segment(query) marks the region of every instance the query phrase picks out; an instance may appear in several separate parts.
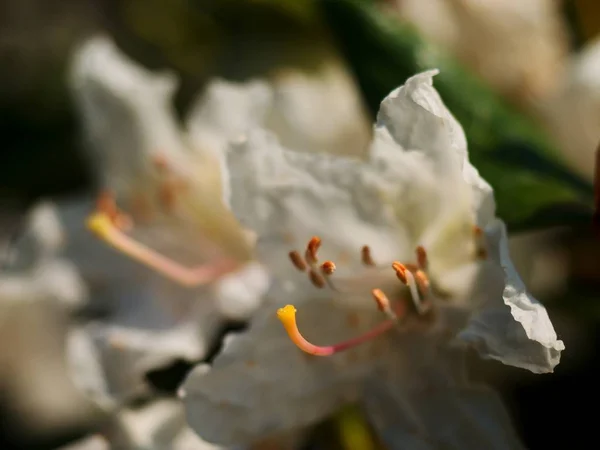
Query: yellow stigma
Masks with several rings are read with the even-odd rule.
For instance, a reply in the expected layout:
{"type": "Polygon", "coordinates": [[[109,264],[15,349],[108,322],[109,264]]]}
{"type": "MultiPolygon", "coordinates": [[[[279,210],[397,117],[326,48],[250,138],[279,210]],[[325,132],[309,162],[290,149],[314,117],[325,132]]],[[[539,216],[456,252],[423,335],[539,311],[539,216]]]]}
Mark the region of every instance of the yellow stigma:
{"type": "Polygon", "coordinates": [[[286,330],[290,327],[295,327],[296,323],[296,319],[295,318],[297,309],[292,305],[287,305],[284,307],[278,309],[277,314],[278,318],[283,324],[286,330]]]}
{"type": "Polygon", "coordinates": [[[113,227],[113,225],[109,217],[104,213],[97,212],[92,214],[87,218],[86,223],[87,228],[92,232],[97,235],[101,237],[106,236],[113,227]]]}

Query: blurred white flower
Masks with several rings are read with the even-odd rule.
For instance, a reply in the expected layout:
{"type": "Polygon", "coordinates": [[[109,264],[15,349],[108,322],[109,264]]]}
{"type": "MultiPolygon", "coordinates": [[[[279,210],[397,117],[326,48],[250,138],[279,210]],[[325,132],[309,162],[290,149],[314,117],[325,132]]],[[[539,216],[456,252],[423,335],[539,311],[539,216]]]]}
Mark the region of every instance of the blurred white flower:
{"type": "Polygon", "coordinates": [[[32,208],[21,233],[13,241],[10,249],[13,255],[8,264],[4,265],[0,274],[0,337],[2,344],[0,355],[0,388],[6,395],[5,400],[18,417],[25,417],[28,421],[23,425],[38,433],[68,429],[70,425],[87,426],[96,411],[92,404],[83,397],[70,379],[65,360],[64,342],[68,325],[68,316],[82,307],[86,302],[87,290],[74,265],[59,255],[64,243],[64,231],[61,227],[57,212],[51,203],[43,202],[32,208]]]}
{"type": "Polygon", "coordinates": [[[396,4],[401,17],[413,23],[429,38],[442,45],[466,63],[496,89],[514,99],[527,102],[544,97],[558,88],[568,58],[568,37],[558,1],[554,0],[445,0],[396,0],[396,4]]]}
{"type": "Polygon", "coordinates": [[[595,153],[600,136],[600,38],[587,44],[581,52],[572,56],[567,75],[559,90],[554,95],[539,102],[536,106],[550,135],[555,138],[562,150],[565,162],[591,182],[593,178],[595,163],[595,153]]]}
{"type": "Polygon", "coordinates": [[[170,399],[159,399],[140,407],[134,408],[123,408],[103,430],[102,435],[93,435],[58,450],[106,450],[110,448],[124,450],[218,450],[224,448],[204,442],[186,426],[182,405],[177,401],[170,399]]]}
{"type": "Polygon", "coordinates": [[[197,366],[181,388],[189,423],[205,440],[225,445],[251,442],[263,436],[312,424],[346,403],[362,400],[389,448],[521,448],[503,408],[491,392],[471,385],[462,371],[464,348],[474,346],[482,356],[536,372],[552,372],[565,345],[558,340],[545,309],[527,293],[509,259],[505,225],[496,217],[492,190],[468,161],[465,134],[432,86],[433,70],[414,76],[384,99],[376,123],[368,161],[318,154],[300,153],[283,149],[274,137],[264,132],[251,133],[247,140],[232,144],[227,156],[232,208],[243,224],[257,233],[258,256],[277,280],[269,294],[270,300],[255,317],[248,332],[228,337],[213,364],[197,366]],[[291,302],[298,307],[298,331],[295,306],[287,305],[276,312],[286,329],[277,322],[275,308],[291,302]],[[324,348],[310,343],[303,336],[312,342],[342,342],[324,348]],[[295,252],[308,242],[305,254],[295,252]],[[293,347],[289,337],[304,353],[293,347]]]}
{"type": "Polygon", "coordinates": [[[177,285],[93,241],[82,225],[85,215],[95,207],[86,199],[61,205],[61,217],[68,227],[68,256],[76,262],[93,293],[87,309],[103,314],[101,318],[82,325],[73,335],[74,368],[86,367],[85,352],[76,352],[91,342],[97,351],[95,357],[106,379],[103,386],[92,373],[82,372],[74,377],[102,403],[106,394],[119,400],[147,389],[144,375],[151,369],[162,367],[179,358],[191,361],[203,359],[225,320],[245,320],[258,308],[271,279],[261,264],[251,261],[254,243],[251,234],[242,228],[222,200],[227,183],[222,182],[220,165],[228,142],[244,136],[251,129],[273,121],[272,128],[298,149],[306,145],[320,151],[357,153],[364,150],[369,130],[349,76],[332,64],[313,75],[292,72],[278,75],[272,81],[260,80],[233,84],[218,79],[210,83],[191,109],[183,127],[177,122],[172,102],[177,83],[173,74],[152,72],[126,58],[108,38],[96,37],[85,42],[73,56],[70,82],[81,117],[100,187],[115,195],[100,197],[104,214],[95,217],[96,230],[113,246],[186,286],[177,285]],[[219,267],[219,262],[232,256],[235,264],[219,267]],[[114,199],[127,214],[116,213],[114,199]],[[201,262],[199,269],[187,268],[201,262]],[[313,126],[319,133],[308,133],[313,126]]]}

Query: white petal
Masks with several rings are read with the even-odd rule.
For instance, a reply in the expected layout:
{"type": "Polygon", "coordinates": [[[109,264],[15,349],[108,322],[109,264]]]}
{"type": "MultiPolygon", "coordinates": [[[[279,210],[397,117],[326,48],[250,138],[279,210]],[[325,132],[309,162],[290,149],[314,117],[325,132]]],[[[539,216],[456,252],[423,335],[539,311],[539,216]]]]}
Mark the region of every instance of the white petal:
{"type": "Polygon", "coordinates": [[[355,82],[339,61],[330,60],[319,68],[308,72],[297,70],[284,70],[276,74],[271,83],[273,91],[273,104],[264,126],[276,135],[284,147],[301,152],[315,152],[360,157],[366,155],[370,136],[370,125],[355,82]]]}
{"type": "Polygon", "coordinates": [[[398,144],[405,150],[420,150],[427,153],[432,160],[444,163],[452,159],[460,161],[465,157],[467,144],[465,135],[460,125],[445,106],[441,98],[433,86],[433,76],[440,72],[437,70],[431,70],[413,76],[406,80],[405,84],[391,92],[382,102],[377,118],[377,129],[385,128],[398,144]]]}
{"type": "Polygon", "coordinates": [[[527,369],[535,373],[552,372],[560,360],[560,353],[565,347],[563,342],[558,339],[546,310],[539,302],[528,293],[510,259],[505,225],[501,221],[497,220],[486,229],[491,256],[502,269],[504,282],[498,283],[504,288],[496,289],[494,280],[486,279],[482,280],[485,284],[483,288],[487,298],[480,311],[475,314],[467,328],[460,333],[459,338],[473,345],[482,356],[498,360],[506,364],[527,369]],[[501,299],[500,303],[500,290],[502,290],[501,299]]]}
{"type": "MultiPolygon", "coordinates": [[[[293,249],[302,252],[312,236],[319,235],[324,242],[318,256],[336,261],[341,274],[347,268],[360,264],[360,248],[368,244],[376,261],[384,263],[413,254],[412,246],[407,245],[406,232],[396,223],[393,208],[382,201],[381,184],[373,168],[356,160],[320,154],[305,154],[282,149],[274,137],[264,132],[251,133],[247,141],[231,146],[227,159],[232,191],[231,207],[241,223],[257,232],[259,258],[274,275],[288,279],[296,272],[288,258],[288,252],[293,249]]],[[[309,286],[305,275],[298,274],[302,279],[309,286]]]]}
{"type": "Polygon", "coordinates": [[[235,320],[245,320],[249,318],[256,309],[260,306],[269,287],[270,283],[270,279],[269,274],[263,266],[258,263],[254,262],[249,264],[237,272],[222,278],[216,283],[214,295],[217,309],[226,317],[235,320]]]}
{"type": "Polygon", "coordinates": [[[93,435],[77,441],[77,442],[61,447],[55,450],[111,450],[108,441],[103,436],[99,435],[93,435]]]}
{"type": "Polygon", "coordinates": [[[171,399],[164,399],[155,401],[140,408],[130,408],[122,410],[119,414],[114,427],[109,432],[112,448],[135,450],[158,449],[173,449],[173,441],[184,427],[184,420],[183,411],[179,402],[171,399]]]}
{"type": "MultiPolygon", "coordinates": [[[[262,315],[253,320],[250,330],[226,340],[224,347],[211,367],[204,365],[196,367],[184,382],[181,393],[187,412],[188,423],[204,440],[223,445],[245,444],[278,432],[288,431],[314,423],[347,403],[357,399],[360,393],[359,382],[373,367],[377,361],[380,339],[333,356],[321,357],[306,355],[290,341],[277,317],[274,307],[264,309],[262,315]]],[[[298,305],[298,326],[305,337],[316,344],[333,344],[357,335],[381,319],[379,313],[359,315],[352,314],[333,301],[312,300],[298,305]]]]}
{"type": "Polygon", "coordinates": [[[175,294],[181,287],[168,296],[159,290],[160,286],[153,284],[142,287],[121,291],[119,309],[113,310],[107,321],[92,323],[89,329],[101,353],[111,394],[117,398],[123,398],[139,392],[143,392],[147,387],[145,376],[149,371],[162,368],[179,359],[194,361],[203,358],[211,345],[211,341],[221,324],[220,316],[215,312],[214,305],[210,299],[199,297],[192,292],[175,294]]]}
{"type": "Polygon", "coordinates": [[[445,386],[429,387],[425,390],[407,392],[403,403],[396,402],[382,387],[374,384],[366,396],[367,411],[379,435],[389,450],[433,450],[437,449],[460,450],[478,450],[482,448],[498,450],[524,449],[498,396],[490,390],[470,386],[454,387],[445,386]]]}
{"type": "Polygon", "coordinates": [[[188,428],[184,428],[173,441],[171,449],[174,450],[225,450],[225,447],[219,446],[212,444],[208,443],[201,439],[198,435],[188,428]]]}
{"type": "Polygon", "coordinates": [[[139,66],[122,54],[110,39],[100,36],[86,41],[74,54],[71,70],[71,86],[75,95],[76,104],[80,108],[87,137],[90,142],[89,148],[94,151],[94,158],[100,165],[102,173],[101,181],[118,193],[128,193],[133,179],[140,179],[148,169],[151,155],[165,154],[172,156],[182,152],[183,143],[171,102],[177,83],[175,76],[169,73],[155,74],[139,66]]]}
{"type": "MultiPolygon", "coordinates": [[[[94,151],[95,167],[99,168],[101,186],[116,193],[121,206],[139,223],[160,217],[172,228],[172,234],[180,236],[180,242],[190,243],[191,227],[198,236],[207,235],[230,254],[244,260],[249,258],[250,250],[241,229],[222,201],[222,187],[219,161],[210,149],[192,148],[177,122],[172,103],[176,82],[171,74],[155,74],[137,65],[122,54],[111,41],[101,36],[88,40],[75,52],[71,72],[71,86],[81,113],[90,149],[94,151]],[[167,167],[162,171],[154,166],[158,158],[164,160],[167,167]],[[174,198],[172,202],[161,200],[169,190],[174,198]],[[182,188],[168,188],[178,183],[182,188]]],[[[190,248],[202,250],[201,238],[191,240],[190,248]]]]}
{"type": "Polygon", "coordinates": [[[218,154],[222,154],[228,141],[237,139],[253,129],[262,127],[267,110],[271,107],[272,97],[271,87],[267,82],[260,80],[254,80],[242,83],[229,82],[221,79],[215,79],[209,83],[204,92],[192,107],[187,120],[187,127],[194,145],[201,150],[203,146],[218,154]]]}
{"type": "MultiPolygon", "coordinates": [[[[483,228],[494,216],[495,206],[491,187],[479,175],[476,169],[469,163],[466,136],[461,126],[445,105],[440,96],[433,86],[433,76],[437,74],[438,70],[431,70],[416,75],[408,79],[404,85],[391,92],[382,102],[377,119],[376,134],[384,135],[389,134],[399,146],[406,150],[421,152],[430,162],[429,169],[435,173],[437,184],[441,185],[444,181],[439,178],[449,178],[449,182],[453,184],[452,196],[461,195],[457,190],[462,183],[457,180],[462,172],[462,177],[472,189],[472,209],[478,217],[478,222],[483,228]]],[[[372,149],[376,158],[381,150],[376,146],[372,149]]]]}
{"type": "Polygon", "coordinates": [[[100,406],[108,410],[113,406],[112,401],[109,396],[109,389],[105,378],[100,356],[91,336],[84,327],[78,327],[70,330],[67,336],[66,350],[67,354],[67,361],[71,378],[77,387],[100,406]]]}

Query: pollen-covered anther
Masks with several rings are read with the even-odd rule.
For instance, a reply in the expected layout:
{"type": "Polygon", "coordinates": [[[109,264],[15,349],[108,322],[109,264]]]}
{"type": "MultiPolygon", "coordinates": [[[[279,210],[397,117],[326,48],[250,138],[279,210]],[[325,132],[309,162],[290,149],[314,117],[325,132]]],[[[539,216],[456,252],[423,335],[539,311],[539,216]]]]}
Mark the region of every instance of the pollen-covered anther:
{"type": "Polygon", "coordinates": [[[422,299],[429,290],[429,280],[424,272],[413,265],[405,265],[397,261],[395,261],[392,266],[399,280],[408,287],[410,292],[413,303],[418,313],[423,314],[428,311],[422,299]]]}
{"type": "Polygon", "coordinates": [[[399,317],[393,309],[392,309],[390,301],[384,292],[380,289],[375,288],[371,292],[372,296],[376,303],[379,310],[385,314],[390,320],[397,321],[399,320],[399,317]]]}
{"type": "Polygon", "coordinates": [[[291,261],[295,268],[302,272],[305,272],[307,268],[307,264],[297,251],[293,251],[289,252],[289,257],[291,261]]]}
{"type": "Polygon", "coordinates": [[[396,261],[392,263],[392,267],[396,273],[396,275],[400,281],[404,284],[407,284],[407,269],[405,265],[396,261]]]}
{"type": "Polygon", "coordinates": [[[318,264],[318,251],[321,245],[321,240],[318,236],[313,236],[310,240],[307,245],[305,254],[305,258],[309,265],[318,264]]]}
{"type": "Polygon", "coordinates": [[[374,328],[363,334],[343,342],[329,346],[318,346],[309,342],[303,337],[298,328],[296,320],[296,308],[291,304],[277,310],[277,316],[282,323],[289,337],[294,344],[303,351],[309,354],[319,356],[329,356],[341,351],[355,347],[380,335],[393,328],[395,324],[393,320],[388,320],[379,324],[374,328]]]}
{"type": "Polygon", "coordinates": [[[329,261],[325,261],[321,266],[321,272],[327,276],[331,275],[335,272],[336,268],[336,266],[334,262],[327,260],[329,261]]]}
{"type": "Polygon", "coordinates": [[[327,284],[323,276],[318,273],[313,269],[312,268],[309,272],[309,278],[311,282],[315,287],[320,288],[324,288],[327,284]]]}
{"type": "Polygon", "coordinates": [[[370,247],[366,245],[362,247],[361,252],[361,259],[363,264],[369,266],[374,266],[376,265],[373,259],[371,254],[370,247]]]}

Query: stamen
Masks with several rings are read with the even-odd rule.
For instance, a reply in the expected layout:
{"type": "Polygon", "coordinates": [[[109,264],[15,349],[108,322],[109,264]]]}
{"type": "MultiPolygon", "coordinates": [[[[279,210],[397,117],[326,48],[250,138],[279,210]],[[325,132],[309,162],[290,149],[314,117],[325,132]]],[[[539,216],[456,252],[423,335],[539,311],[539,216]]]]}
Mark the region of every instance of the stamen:
{"type": "Polygon", "coordinates": [[[296,321],[296,308],[291,304],[277,310],[277,316],[282,323],[289,337],[295,345],[303,351],[309,354],[319,356],[328,356],[355,347],[376,337],[395,327],[395,322],[391,320],[383,322],[371,330],[362,335],[334,345],[328,346],[317,346],[307,341],[301,334],[298,329],[296,321]]]}
{"type": "Polygon", "coordinates": [[[305,272],[307,268],[307,266],[306,262],[305,262],[297,251],[292,251],[290,252],[289,253],[289,257],[295,267],[300,271],[305,272]]]}
{"type": "Polygon", "coordinates": [[[406,285],[407,285],[410,291],[413,302],[418,313],[422,315],[426,312],[425,306],[421,299],[413,273],[407,270],[405,273],[407,281],[406,285]]]}
{"type": "Polygon", "coordinates": [[[385,294],[381,289],[373,289],[371,292],[374,299],[377,304],[379,310],[388,316],[389,319],[397,322],[399,319],[398,315],[392,310],[390,302],[388,298],[385,294]]]}
{"type": "Polygon", "coordinates": [[[426,251],[423,246],[419,246],[416,248],[416,252],[418,265],[421,269],[426,269],[427,267],[427,255],[426,251]]]}
{"type": "Polygon", "coordinates": [[[424,271],[420,270],[418,270],[414,274],[418,289],[419,289],[420,294],[424,297],[428,295],[430,288],[430,281],[428,277],[424,271]]]}
{"type": "Polygon", "coordinates": [[[187,268],[136,241],[125,234],[117,227],[106,213],[98,211],[92,214],[87,221],[87,226],[90,231],[116,249],[124,253],[133,259],[153,269],[167,277],[185,286],[196,286],[206,284],[214,281],[229,273],[233,272],[239,268],[239,262],[227,258],[223,258],[215,262],[194,268],[187,268]]]}
{"type": "Polygon", "coordinates": [[[392,267],[396,273],[396,275],[400,281],[404,284],[407,284],[407,278],[406,274],[407,272],[407,268],[402,264],[396,261],[392,263],[392,267]]]}
{"type": "Polygon", "coordinates": [[[318,236],[313,236],[309,242],[305,254],[305,258],[308,263],[312,265],[318,263],[318,251],[321,245],[321,240],[318,236]]]}
{"type": "MultiPolygon", "coordinates": [[[[399,280],[409,288],[413,302],[419,314],[424,314],[427,309],[421,299],[421,296],[419,292],[418,285],[412,270],[409,270],[407,266],[397,261],[392,264],[392,268],[394,269],[399,280]]],[[[422,272],[420,276],[423,289],[426,285],[428,292],[429,281],[424,272],[417,269],[415,273],[422,272]]]]}
{"type": "Polygon", "coordinates": [[[327,284],[325,278],[324,278],[313,269],[312,268],[309,272],[309,278],[312,284],[316,287],[320,288],[324,288],[327,284]]]}
{"type": "Polygon", "coordinates": [[[372,258],[370,248],[370,247],[366,245],[362,247],[361,252],[361,259],[364,265],[370,266],[374,266],[376,265],[373,259],[372,258]]]}
{"type": "Polygon", "coordinates": [[[336,264],[331,261],[325,261],[321,266],[321,271],[327,276],[331,275],[335,272],[336,268],[336,264]]]}

